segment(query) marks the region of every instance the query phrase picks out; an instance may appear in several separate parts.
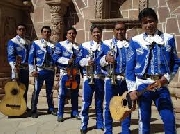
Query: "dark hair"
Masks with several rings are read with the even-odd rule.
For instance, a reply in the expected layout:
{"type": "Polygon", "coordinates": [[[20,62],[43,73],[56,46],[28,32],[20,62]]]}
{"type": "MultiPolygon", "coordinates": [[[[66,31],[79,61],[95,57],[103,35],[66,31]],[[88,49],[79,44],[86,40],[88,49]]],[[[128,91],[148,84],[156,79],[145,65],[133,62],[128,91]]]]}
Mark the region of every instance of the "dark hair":
{"type": "Polygon", "coordinates": [[[127,29],[125,22],[121,21],[118,21],[114,23],[114,28],[112,29],[115,29],[116,25],[121,24],[125,25],[125,29],[127,29]]]}
{"type": "Polygon", "coordinates": [[[101,32],[102,32],[102,28],[98,25],[91,25],[90,32],[91,30],[91,34],[95,28],[99,29],[100,31],[101,32]]]}
{"type": "Polygon", "coordinates": [[[142,18],[147,17],[153,17],[157,22],[158,20],[158,19],[157,15],[153,9],[151,8],[145,8],[139,13],[138,18],[141,23],[142,19],[142,18]]]}
{"type": "Polygon", "coordinates": [[[22,23],[18,23],[16,27],[17,30],[19,26],[24,26],[26,30],[26,25],[22,23]]]}
{"type": "Polygon", "coordinates": [[[73,30],[75,33],[76,35],[77,33],[77,32],[75,28],[73,27],[69,27],[66,31],[66,36],[69,30],[73,30]]]}
{"type": "Polygon", "coordinates": [[[41,34],[43,31],[43,29],[47,29],[50,30],[51,33],[51,31],[50,26],[43,26],[41,29],[41,34]]]}

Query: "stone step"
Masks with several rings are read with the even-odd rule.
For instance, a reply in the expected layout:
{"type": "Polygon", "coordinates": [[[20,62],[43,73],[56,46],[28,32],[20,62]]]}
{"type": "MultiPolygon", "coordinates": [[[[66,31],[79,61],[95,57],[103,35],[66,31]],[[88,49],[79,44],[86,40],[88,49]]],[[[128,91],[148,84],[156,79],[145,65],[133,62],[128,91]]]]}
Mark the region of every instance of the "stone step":
{"type": "Polygon", "coordinates": [[[5,72],[7,73],[0,73],[0,78],[9,77],[11,77],[11,73],[5,72]]]}
{"type": "Polygon", "coordinates": [[[3,98],[5,94],[0,94],[0,100],[2,100],[2,98],[3,98]]]}
{"type": "Polygon", "coordinates": [[[0,87],[4,87],[4,86],[7,82],[11,81],[11,78],[10,77],[6,77],[4,78],[0,78],[0,87]]]}
{"type": "Polygon", "coordinates": [[[0,88],[0,94],[5,94],[5,92],[3,88],[0,88]]]}

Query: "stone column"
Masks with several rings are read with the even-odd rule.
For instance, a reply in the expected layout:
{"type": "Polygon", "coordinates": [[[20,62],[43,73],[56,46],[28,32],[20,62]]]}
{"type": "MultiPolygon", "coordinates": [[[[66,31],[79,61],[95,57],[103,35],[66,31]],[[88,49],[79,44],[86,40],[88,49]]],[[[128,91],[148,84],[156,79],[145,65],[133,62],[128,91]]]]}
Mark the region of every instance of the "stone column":
{"type": "Polygon", "coordinates": [[[46,0],[46,5],[47,3],[50,7],[51,19],[52,33],[51,40],[55,42],[57,42],[63,39],[63,16],[66,12],[66,7],[67,9],[68,3],[72,0],[46,0]]]}
{"type": "Polygon", "coordinates": [[[139,0],[139,12],[143,9],[148,7],[148,0],[139,0]]]}
{"type": "Polygon", "coordinates": [[[100,19],[104,18],[103,17],[102,11],[103,7],[103,0],[96,0],[95,11],[95,18],[100,19]]]}

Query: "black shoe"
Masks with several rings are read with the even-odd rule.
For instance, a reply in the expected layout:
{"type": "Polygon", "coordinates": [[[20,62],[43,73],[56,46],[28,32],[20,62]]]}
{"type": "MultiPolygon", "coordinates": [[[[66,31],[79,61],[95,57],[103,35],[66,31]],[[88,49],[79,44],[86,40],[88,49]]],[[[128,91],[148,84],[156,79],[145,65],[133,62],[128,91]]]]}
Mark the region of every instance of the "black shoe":
{"type": "Polygon", "coordinates": [[[47,112],[47,114],[51,114],[55,116],[57,116],[57,112],[54,110],[50,111],[49,109],[47,112]]]}
{"type": "Polygon", "coordinates": [[[59,122],[63,122],[64,121],[63,117],[58,117],[57,120],[59,122]]]}
{"type": "Polygon", "coordinates": [[[81,117],[78,115],[74,115],[76,116],[71,115],[71,118],[76,118],[77,120],[81,120],[81,117]]]}
{"type": "Polygon", "coordinates": [[[82,134],[86,134],[87,132],[87,130],[80,129],[80,133],[82,134]]]}
{"type": "Polygon", "coordinates": [[[31,115],[32,118],[38,118],[38,113],[37,112],[33,112],[31,115]]]}

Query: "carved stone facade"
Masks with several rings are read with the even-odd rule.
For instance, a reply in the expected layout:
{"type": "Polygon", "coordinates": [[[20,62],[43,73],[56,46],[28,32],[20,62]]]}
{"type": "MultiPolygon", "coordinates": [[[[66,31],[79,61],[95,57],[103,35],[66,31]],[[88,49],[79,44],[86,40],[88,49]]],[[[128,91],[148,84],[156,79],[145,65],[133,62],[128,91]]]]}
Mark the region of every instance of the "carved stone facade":
{"type": "Polygon", "coordinates": [[[103,18],[102,14],[103,8],[103,0],[96,0],[95,9],[95,18],[98,19],[102,19],[103,18]]]}
{"type": "Polygon", "coordinates": [[[2,88],[3,88],[5,83],[10,80],[10,74],[11,70],[9,65],[7,61],[7,58],[6,45],[9,39],[10,39],[17,34],[15,33],[16,29],[16,25],[21,22],[22,22],[24,17],[23,16],[27,14],[28,9],[27,7],[23,5],[22,0],[18,0],[15,2],[12,0],[1,0],[0,3],[0,27],[1,31],[0,38],[0,69],[0,97],[1,99],[1,94],[5,92],[4,91],[2,88]]]}
{"type": "Polygon", "coordinates": [[[69,1],[67,0],[62,1],[64,0],[55,1],[51,0],[45,0],[47,1],[46,5],[47,3],[50,7],[51,19],[52,35],[51,39],[55,42],[56,42],[60,41],[63,37],[63,17],[66,12],[66,8],[68,4],[69,1]]]}
{"type": "Polygon", "coordinates": [[[140,11],[145,8],[148,7],[148,0],[139,0],[139,11],[140,11]]]}

